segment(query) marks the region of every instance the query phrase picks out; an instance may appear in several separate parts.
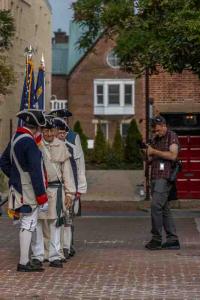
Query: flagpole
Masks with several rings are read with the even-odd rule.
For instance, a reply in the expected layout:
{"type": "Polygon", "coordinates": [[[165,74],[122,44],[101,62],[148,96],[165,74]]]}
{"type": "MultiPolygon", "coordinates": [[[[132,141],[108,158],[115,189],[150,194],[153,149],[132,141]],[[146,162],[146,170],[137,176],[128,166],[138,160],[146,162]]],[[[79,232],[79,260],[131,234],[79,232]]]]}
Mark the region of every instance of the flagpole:
{"type": "MultiPolygon", "coordinates": [[[[30,109],[31,103],[31,98],[30,100],[31,92],[32,79],[30,76],[29,81],[29,87],[28,102],[28,109],[30,109]]],[[[28,62],[31,61],[32,61],[32,54],[33,52],[31,44],[30,46],[27,54],[28,58],[28,62]]],[[[30,75],[31,77],[32,75],[32,68],[29,73],[30,75]]],[[[32,67],[32,62],[31,64],[31,69],[32,67]]]]}
{"type": "Polygon", "coordinates": [[[42,52],[41,64],[43,68],[44,74],[44,93],[43,91],[44,96],[43,109],[45,112],[46,104],[46,94],[45,96],[46,92],[46,88],[45,84],[46,86],[45,81],[45,65],[44,56],[42,52]]]}

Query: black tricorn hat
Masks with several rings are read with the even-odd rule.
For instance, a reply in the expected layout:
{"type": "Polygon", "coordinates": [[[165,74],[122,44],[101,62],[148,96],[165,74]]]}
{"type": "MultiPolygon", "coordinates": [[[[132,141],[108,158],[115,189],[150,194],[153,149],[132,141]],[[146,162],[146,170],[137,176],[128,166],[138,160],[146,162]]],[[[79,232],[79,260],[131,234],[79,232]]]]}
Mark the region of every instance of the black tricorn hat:
{"type": "Polygon", "coordinates": [[[55,117],[63,118],[67,118],[72,116],[72,114],[69,110],[65,109],[57,109],[59,110],[54,110],[49,113],[49,115],[51,115],[55,117]]]}
{"type": "Polygon", "coordinates": [[[59,117],[55,118],[54,119],[55,127],[61,130],[65,130],[67,133],[69,130],[69,128],[65,121],[61,118],[57,118],[59,117]]]}
{"type": "Polygon", "coordinates": [[[16,116],[20,119],[24,121],[24,123],[33,127],[40,127],[45,125],[46,123],[45,117],[43,111],[42,111],[38,109],[25,109],[19,112],[18,112],[16,116]]]}
{"type": "Polygon", "coordinates": [[[54,117],[55,116],[49,115],[45,115],[46,124],[43,126],[41,127],[44,128],[50,129],[55,128],[54,117]]]}

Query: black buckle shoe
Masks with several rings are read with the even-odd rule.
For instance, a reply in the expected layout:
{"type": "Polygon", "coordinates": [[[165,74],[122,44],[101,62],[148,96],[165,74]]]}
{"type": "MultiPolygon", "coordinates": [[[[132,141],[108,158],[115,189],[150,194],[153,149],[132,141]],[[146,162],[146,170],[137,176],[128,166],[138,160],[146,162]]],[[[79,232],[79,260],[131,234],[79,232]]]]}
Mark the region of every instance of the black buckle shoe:
{"type": "Polygon", "coordinates": [[[73,246],[71,246],[70,249],[69,254],[70,256],[74,256],[76,253],[76,252],[73,246]]]}
{"type": "Polygon", "coordinates": [[[71,257],[68,249],[67,248],[63,248],[63,250],[64,256],[66,260],[70,259],[70,257],[71,257]]]}
{"type": "Polygon", "coordinates": [[[63,268],[63,265],[61,260],[53,260],[55,261],[51,261],[49,265],[51,267],[59,268],[63,268]]]}
{"type": "Polygon", "coordinates": [[[163,243],[162,245],[162,249],[167,250],[179,250],[180,248],[180,244],[178,240],[175,240],[177,241],[163,243]]]}
{"type": "Polygon", "coordinates": [[[43,267],[43,263],[38,259],[35,259],[35,258],[31,260],[31,264],[35,266],[38,266],[43,267]]]}
{"type": "Polygon", "coordinates": [[[62,257],[64,258],[61,258],[61,262],[64,263],[68,262],[67,261],[66,258],[62,257]]]}
{"type": "Polygon", "coordinates": [[[22,272],[42,272],[44,271],[44,267],[43,269],[42,267],[37,265],[32,265],[29,261],[26,265],[18,264],[17,267],[17,271],[22,272]]]}
{"type": "Polygon", "coordinates": [[[145,249],[146,248],[150,250],[161,250],[162,249],[161,245],[161,241],[158,241],[153,239],[145,245],[145,249]]]}

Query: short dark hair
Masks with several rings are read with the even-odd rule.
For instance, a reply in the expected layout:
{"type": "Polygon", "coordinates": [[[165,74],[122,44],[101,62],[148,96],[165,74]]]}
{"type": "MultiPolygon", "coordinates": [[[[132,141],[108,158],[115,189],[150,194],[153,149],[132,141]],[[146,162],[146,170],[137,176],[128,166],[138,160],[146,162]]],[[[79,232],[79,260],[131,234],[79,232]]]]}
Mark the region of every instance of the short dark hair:
{"type": "Polygon", "coordinates": [[[164,117],[160,115],[156,116],[152,119],[152,125],[153,127],[157,125],[166,124],[166,121],[164,117]]]}

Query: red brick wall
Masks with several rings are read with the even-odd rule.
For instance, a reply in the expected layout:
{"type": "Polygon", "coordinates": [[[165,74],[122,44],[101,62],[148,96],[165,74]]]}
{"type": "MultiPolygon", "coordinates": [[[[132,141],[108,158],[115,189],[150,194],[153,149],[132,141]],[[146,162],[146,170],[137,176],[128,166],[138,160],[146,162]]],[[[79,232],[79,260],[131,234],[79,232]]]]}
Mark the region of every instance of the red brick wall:
{"type": "Polygon", "coordinates": [[[67,99],[68,97],[68,86],[67,82],[68,80],[66,76],[67,75],[53,75],[52,78],[52,95],[56,95],[58,100],[67,99]]]}
{"type": "Polygon", "coordinates": [[[150,82],[150,96],[154,99],[154,103],[155,111],[160,112],[200,112],[200,81],[198,77],[190,72],[185,71],[181,74],[176,74],[171,76],[170,74],[162,72],[158,75],[151,77],[150,82]]]}
{"type": "MultiPolygon", "coordinates": [[[[94,138],[94,125],[91,121],[95,118],[93,114],[94,107],[93,109],[94,98],[93,85],[94,79],[121,79],[119,78],[128,79],[133,78],[133,75],[129,74],[118,69],[114,69],[108,66],[106,60],[107,54],[114,46],[114,42],[104,39],[100,39],[96,45],[95,52],[89,52],[86,56],[75,69],[72,73],[69,79],[68,86],[68,96],[69,108],[73,113],[73,117],[69,119],[72,127],[76,120],[80,120],[84,131],[89,138],[94,138]]],[[[135,106],[137,119],[144,119],[143,112],[144,114],[144,101],[142,101],[143,94],[143,80],[138,80],[136,86],[136,102],[135,106]]],[[[110,128],[109,133],[109,137],[112,139],[115,131],[116,125],[120,120],[111,120],[111,117],[105,116],[104,119],[109,120],[110,128]],[[111,123],[113,127],[111,130],[111,123]]],[[[143,121],[142,125],[145,124],[143,121]]]]}

